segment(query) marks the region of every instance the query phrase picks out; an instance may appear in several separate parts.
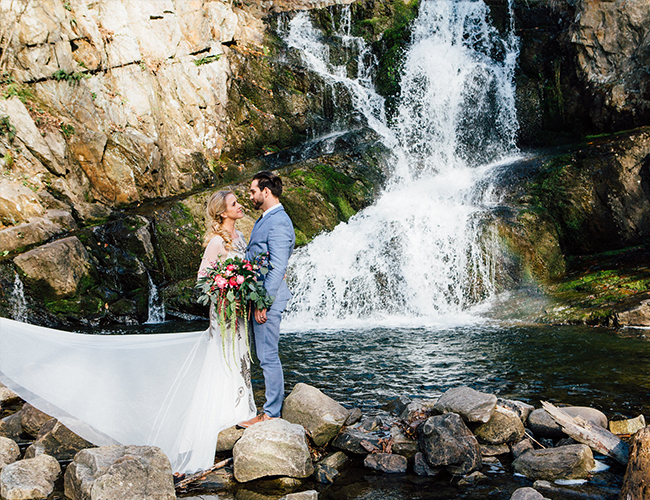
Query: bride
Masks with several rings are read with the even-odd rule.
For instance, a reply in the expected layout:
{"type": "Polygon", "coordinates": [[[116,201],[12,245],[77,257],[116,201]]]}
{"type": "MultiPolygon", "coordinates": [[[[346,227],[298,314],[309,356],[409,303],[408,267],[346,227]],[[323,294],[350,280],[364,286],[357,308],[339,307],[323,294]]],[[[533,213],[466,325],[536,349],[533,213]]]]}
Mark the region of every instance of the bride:
{"type": "MultiPolygon", "coordinates": [[[[159,446],[169,458],[174,472],[188,473],[209,468],[214,461],[217,438],[220,431],[256,415],[251,385],[250,364],[243,318],[238,318],[236,332],[228,332],[222,343],[219,316],[212,305],[210,311],[210,328],[206,331],[168,334],[90,335],[60,331],[0,318],[0,381],[38,409],[54,417],[71,430],[95,445],[101,446],[114,444],[159,446]],[[238,364],[232,362],[233,351],[238,364]]],[[[225,190],[213,194],[207,205],[206,248],[199,272],[216,260],[244,254],[246,246],[244,236],[235,227],[235,221],[243,217],[243,212],[233,193],[225,190]]]]}

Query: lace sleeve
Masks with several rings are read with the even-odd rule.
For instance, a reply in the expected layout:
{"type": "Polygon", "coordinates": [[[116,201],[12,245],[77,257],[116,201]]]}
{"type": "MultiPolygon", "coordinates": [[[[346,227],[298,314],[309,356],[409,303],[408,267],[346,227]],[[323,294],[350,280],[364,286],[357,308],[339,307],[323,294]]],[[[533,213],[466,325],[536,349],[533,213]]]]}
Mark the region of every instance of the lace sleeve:
{"type": "Polygon", "coordinates": [[[214,261],[224,259],[227,253],[224,244],[224,240],[220,236],[216,235],[210,240],[207,246],[204,253],[199,270],[199,274],[214,261]]]}

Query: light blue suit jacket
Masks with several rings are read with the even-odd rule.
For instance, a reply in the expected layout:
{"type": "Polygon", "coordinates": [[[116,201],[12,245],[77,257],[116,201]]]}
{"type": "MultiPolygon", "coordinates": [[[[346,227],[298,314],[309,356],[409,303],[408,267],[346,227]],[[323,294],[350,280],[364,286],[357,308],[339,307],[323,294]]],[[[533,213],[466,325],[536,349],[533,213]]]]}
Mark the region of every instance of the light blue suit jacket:
{"type": "Polygon", "coordinates": [[[265,216],[258,219],[252,231],[246,253],[246,259],[253,260],[257,255],[269,252],[269,256],[271,267],[268,273],[263,278],[264,285],[268,293],[275,298],[272,308],[282,311],[292,296],[284,279],[289,259],[293,251],[295,243],[295,233],[291,220],[282,207],[271,211],[265,216]]]}

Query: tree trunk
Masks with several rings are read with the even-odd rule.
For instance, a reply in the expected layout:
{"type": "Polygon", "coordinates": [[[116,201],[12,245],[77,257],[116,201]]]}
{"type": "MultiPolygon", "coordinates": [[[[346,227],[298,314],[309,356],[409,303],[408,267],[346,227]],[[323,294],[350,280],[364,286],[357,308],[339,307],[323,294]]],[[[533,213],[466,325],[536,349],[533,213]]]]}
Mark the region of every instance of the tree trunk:
{"type": "Polygon", "coordinates": [[[625,466],[628,462],[629,452],[629,446],[614,434],[599,426],[595,426],[581,418],[577,417],[572,417],[560,409],[547,402],[542,402],[542,406],[570,437],[579,442],[587,445],[595,451],[609,456],[625,466]]]}
{"type": "Polygon", "coordinates": [[[631,447],[629,461],[624,478],[619,500],[646,500],[650,498],[650,425],[635,434],[631,447]]]}

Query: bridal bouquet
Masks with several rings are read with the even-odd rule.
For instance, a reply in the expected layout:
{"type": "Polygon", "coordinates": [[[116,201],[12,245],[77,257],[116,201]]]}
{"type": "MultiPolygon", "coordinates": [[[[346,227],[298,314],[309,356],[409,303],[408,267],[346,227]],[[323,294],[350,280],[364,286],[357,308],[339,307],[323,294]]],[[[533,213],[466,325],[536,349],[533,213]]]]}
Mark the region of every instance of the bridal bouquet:
{"type": "Polygon", "coordinates": [[[258,275],[266,275],[269,269],[268,260],[268,254],[258,256],[253,262],[237,257],[229,258],[223,261],[215,261],[208,267],[201,272],[197,280],[196,288],[200,289],[201,293],[198,299],[199,304],[207,305],[211,302],[214,303],[220,319],[219,323],[222,335],[222,341],[225,353],[225,338],[228,324],[233,337],[233,352],[235,344],[234,339],[238,311],[244,319],[245,335],[248,343],[248,323],[246,319],[248,315],[248,302],[252,303],[257,309],[268,308],[273,303],[273,299],[265,289],[262,282],[258,280],[258,275]]]}

